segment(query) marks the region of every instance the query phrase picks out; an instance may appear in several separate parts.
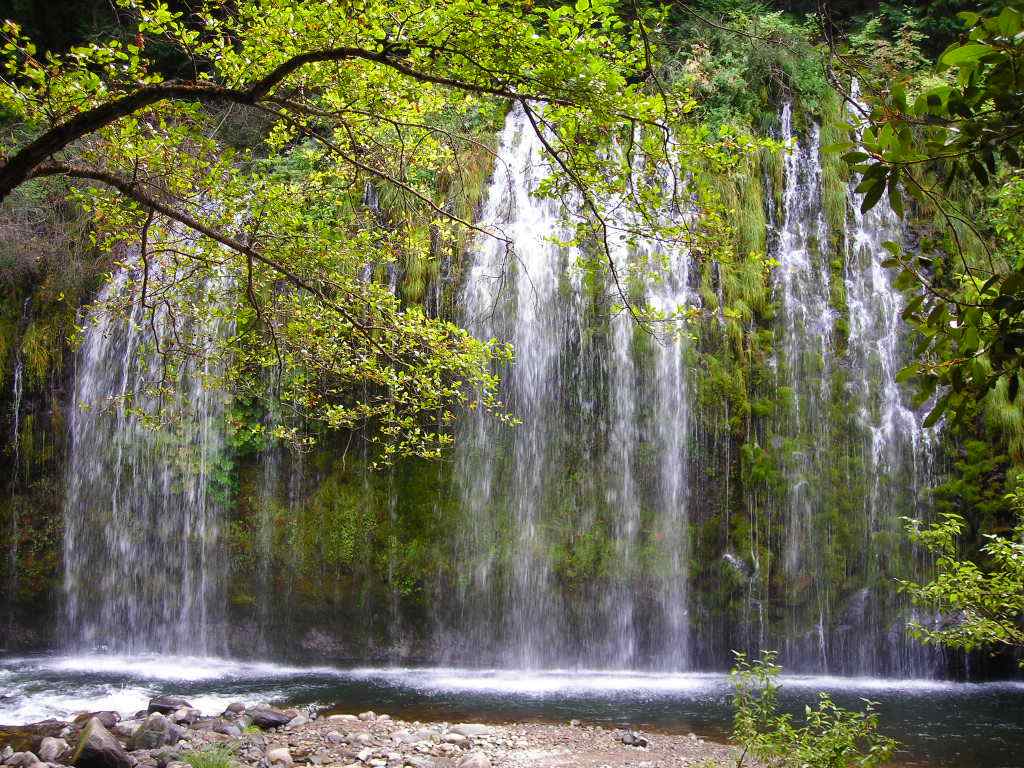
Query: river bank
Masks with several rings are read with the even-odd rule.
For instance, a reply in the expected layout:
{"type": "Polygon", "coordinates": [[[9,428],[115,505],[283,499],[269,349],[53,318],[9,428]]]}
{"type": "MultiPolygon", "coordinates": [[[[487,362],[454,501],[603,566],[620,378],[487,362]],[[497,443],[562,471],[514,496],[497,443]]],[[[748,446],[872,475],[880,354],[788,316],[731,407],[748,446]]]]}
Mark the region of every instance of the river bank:
{"type": "Polygon", "coordinates": [[[25,726],[0,728],[0,758],[10,768],[187,768],[226,768],[230,765],[257,768],[292,768],[302,766],[364,768],[558,768],[572,766],[636,766],[640,768],[734,765],[736,749],[691,735],[650,734],[572,721],[566,724],[520,722],[496,724],[407,721],[372,712],[319,715],[315,710],[281,709],[232,703],[219,715],[200,711],[183,697],[163,696],[152,699],[147,709],[126,720],[114,712],[81,713],[69,721],[50,720],[25,726]]]}

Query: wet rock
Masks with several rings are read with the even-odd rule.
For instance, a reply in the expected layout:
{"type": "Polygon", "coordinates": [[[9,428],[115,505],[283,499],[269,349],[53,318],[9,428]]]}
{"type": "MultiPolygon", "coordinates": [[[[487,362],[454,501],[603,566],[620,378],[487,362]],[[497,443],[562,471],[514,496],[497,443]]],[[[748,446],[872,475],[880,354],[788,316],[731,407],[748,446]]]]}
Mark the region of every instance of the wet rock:
{"type": "Polygon", "coordinates": [[[133,734],[129,743],[132,750],[143,749],[154,749],[175,744],[185,735],[184,729],[159,712],[152,712],[133,734]]]}
{"type": "Polygon", "coordinates": [[[292,717],[286,713],[268,706],[262,706],[251,709],[246,713],[251,720],[252,724],[264,729],[278,728],[288,724],[292,717]]]}
{"type": "Polygon", "coordinates": [[[89,720],[80,735],[78,745],[71,762],[78,768],[133,768],[133,761],[115,737],[108,731],[99,718],[95,717],[89,720]]]}
{"type": "Polygon", "coordinates": [[[275,765],[289,767],[294,764],[293,758],[288,748],[284,747],[279,747],[267,751],[267,761],[271,766],[275,765]]]}
{"type": "Polygon", "coordinates": [[[491,768],[491,763],[486,754],[479,750],[475,750],[465,755],[458,763],[458,768],[491,768]]]}
{"type": "Polygon", "coordinates": [[[620,741],[625,745],[641,748],[645,748],[649,746],[649,740],[637,731],[628,731],[620,737],[620,741]]]}
{"type": "Polygon", "coordinates": [[[39,758],[45,762],[60,762],[60,758],[69,751],[69,745],[67,741],[61,738],[49,737],[44,737],[41,742],[38,752],[39,758]]]}
{"type": "Polygon", "coordinates": [[[147,713],[159,712],[164,715],[172,714],[182,708],[191,708],[192,706],[184,697],[169,695],[155,697],[151,699],[148,706],[147,713]]]}
{"type": "Polygon", "coordinates": [[[480,724],[465,723],[463,724],[458,724],[450,728],[448,732],[462,735],[471,738],[488,737],[492,735],[494,731],[492,727],[480,724]]]}

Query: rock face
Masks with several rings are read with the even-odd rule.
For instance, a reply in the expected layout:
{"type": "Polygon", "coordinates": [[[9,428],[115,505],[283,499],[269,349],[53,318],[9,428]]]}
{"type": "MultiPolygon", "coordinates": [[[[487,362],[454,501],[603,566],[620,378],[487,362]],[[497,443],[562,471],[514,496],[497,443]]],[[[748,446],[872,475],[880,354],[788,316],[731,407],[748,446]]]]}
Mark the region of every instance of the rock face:
{"type": "Polygon", "coordinates": [[[131,749],[154,749],[164,746],[176,744],[184,735],[184,730],[162,714],[158,712],[152,712],[133,734],[130,740],[131,749]]]}
{"type": "Polygon", "coordinates": [[[182,708],[190,708],[193,706],[184,698],[179,696],[169,695],[156,697],[150,700],[147,711],[150,713],[157,712],[165,715],[172,714],[182,708]]]}
{"type": "Polygon", "coordinates": [[[125,751],[118,740],[107,730],[99,719],[94,716],[86,725],[80,734],[77,748],[72,759],[73,764],[79,768],[133,768],[134,761],[125,751]]]}
{"type": "Polygon", "coordinates": [[[38,752],[40,759],[45,762],[60,762],[59,758],[69,750],[69,746],[68,742],[61,738],[49,737],[44,737],[41,742],[38,752]]]}
{"type": "Polygon", "coordinates": [[[265,706],[250,709],[247,714],[251,719],[252,724],[264,729],[278,728],[288,724],[293,719],[288,714],[279,710],[265,706]]]}

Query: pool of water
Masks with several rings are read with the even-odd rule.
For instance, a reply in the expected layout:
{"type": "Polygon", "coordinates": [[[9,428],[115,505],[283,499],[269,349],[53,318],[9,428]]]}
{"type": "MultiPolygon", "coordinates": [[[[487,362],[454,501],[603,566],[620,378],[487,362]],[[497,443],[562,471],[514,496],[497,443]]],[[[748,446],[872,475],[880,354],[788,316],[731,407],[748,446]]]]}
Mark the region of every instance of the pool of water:
{"type": "MultiPolygon", "coordinates": [[[[144,708],[150,697],[162,693],[181,693],[205,713],[218,713],[231,701],[301,705],[316,704],[330,711],[376,710],[411,720],[564,721],[574,719],[597,724],[638,727],[653,732],[695,732],[711,738],[725,738],[731,723],[729,678],[721,674],[658,674],[575,670],[523,671],[440,668],[301,667],[214,658],[93,656],[0,657],[0,724],[22,724],[52,717],[65,718],[79,711],[109,709],[129,714],[144,708]]],[[[858,707],[864,697],[877,702],[884,731],[901,742],[900,763],[953,768],[1017,768],[1024,764],[1024,682],[972,684],[937,681],[807,676],[782,677],[782,702],[794,713],[815,702],[818,691],[829,691],[840,705],[858,707]]]]}

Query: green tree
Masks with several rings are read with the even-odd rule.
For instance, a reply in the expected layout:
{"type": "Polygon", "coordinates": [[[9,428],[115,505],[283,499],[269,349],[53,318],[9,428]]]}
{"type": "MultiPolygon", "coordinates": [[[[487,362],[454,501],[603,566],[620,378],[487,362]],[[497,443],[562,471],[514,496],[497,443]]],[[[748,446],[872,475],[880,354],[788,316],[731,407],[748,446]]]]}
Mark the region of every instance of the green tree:
{"type": "Polygon", "coordinates": [[[209,2],[187,15],[148,0],[118,0],[135,25],[119,38],[42,55],[11,21],[4,28],[5,77],[0,86],[0,114],[11,128],[1,149],[0,200],[51,178],[70,180],[78,198],[93,214],[96,242],[108,253],[135,243],[127,258],[137,277],[134,288],[149,312],[172,311],[184,317],[161,351],[171,366],[222,355],[228,374],[219,385],[255,399],[265,394],[269,377],[287,411],[333,428],[375,427],[386,458],[402,452],[433,457],[451,438],[447,426],[462,407],[501,411],[494,366],[508,361],[512,351],[493,340],[476,340],[456,326],[402,303],[381,285],[359,277],[369,267],[434,258],[439,248],[458,252],[468,236],[506,239],[500,231],[481,232],[473,222],[473,165],[487,167],[494,161],[488,138],[510,104],[521,110],[541,137],[556,170],[541,193],[580,200],[577,239],[594,241],[624,307],[640,318],[644,309],[632,306],[607,241],[636,235],[612,224],[609,207],[622,199],[643,208],[699,206],[704,226],[661,227],[657,236],[687,240],[696,253],[713,254],[728,241],[720,205],[695,172],[686,187],[638,183],[638,158],[680,170],[728,164],[745,149],[734,137],[713,146],[686,118],[692,107],[684,94],[666,91],[655,71],[661,10],[635,10],[626,19],[609,0],[555,6],[473,0],[413,3],[262,0],[209,2]],[[201,338],[202,324],[186,320],[227,312],[236,322],[228,339],[201,338]],[[258,127],[256,141],[228,142],[224,128],[240,118],[258,127]],[[360,203],[367,183],[380,189],[387,215],[376,218],[360,203]],[[164,75],[169,48],[188,77],[164,75]],[[617,143],[622,152],[598,151],[617,143]]]}

